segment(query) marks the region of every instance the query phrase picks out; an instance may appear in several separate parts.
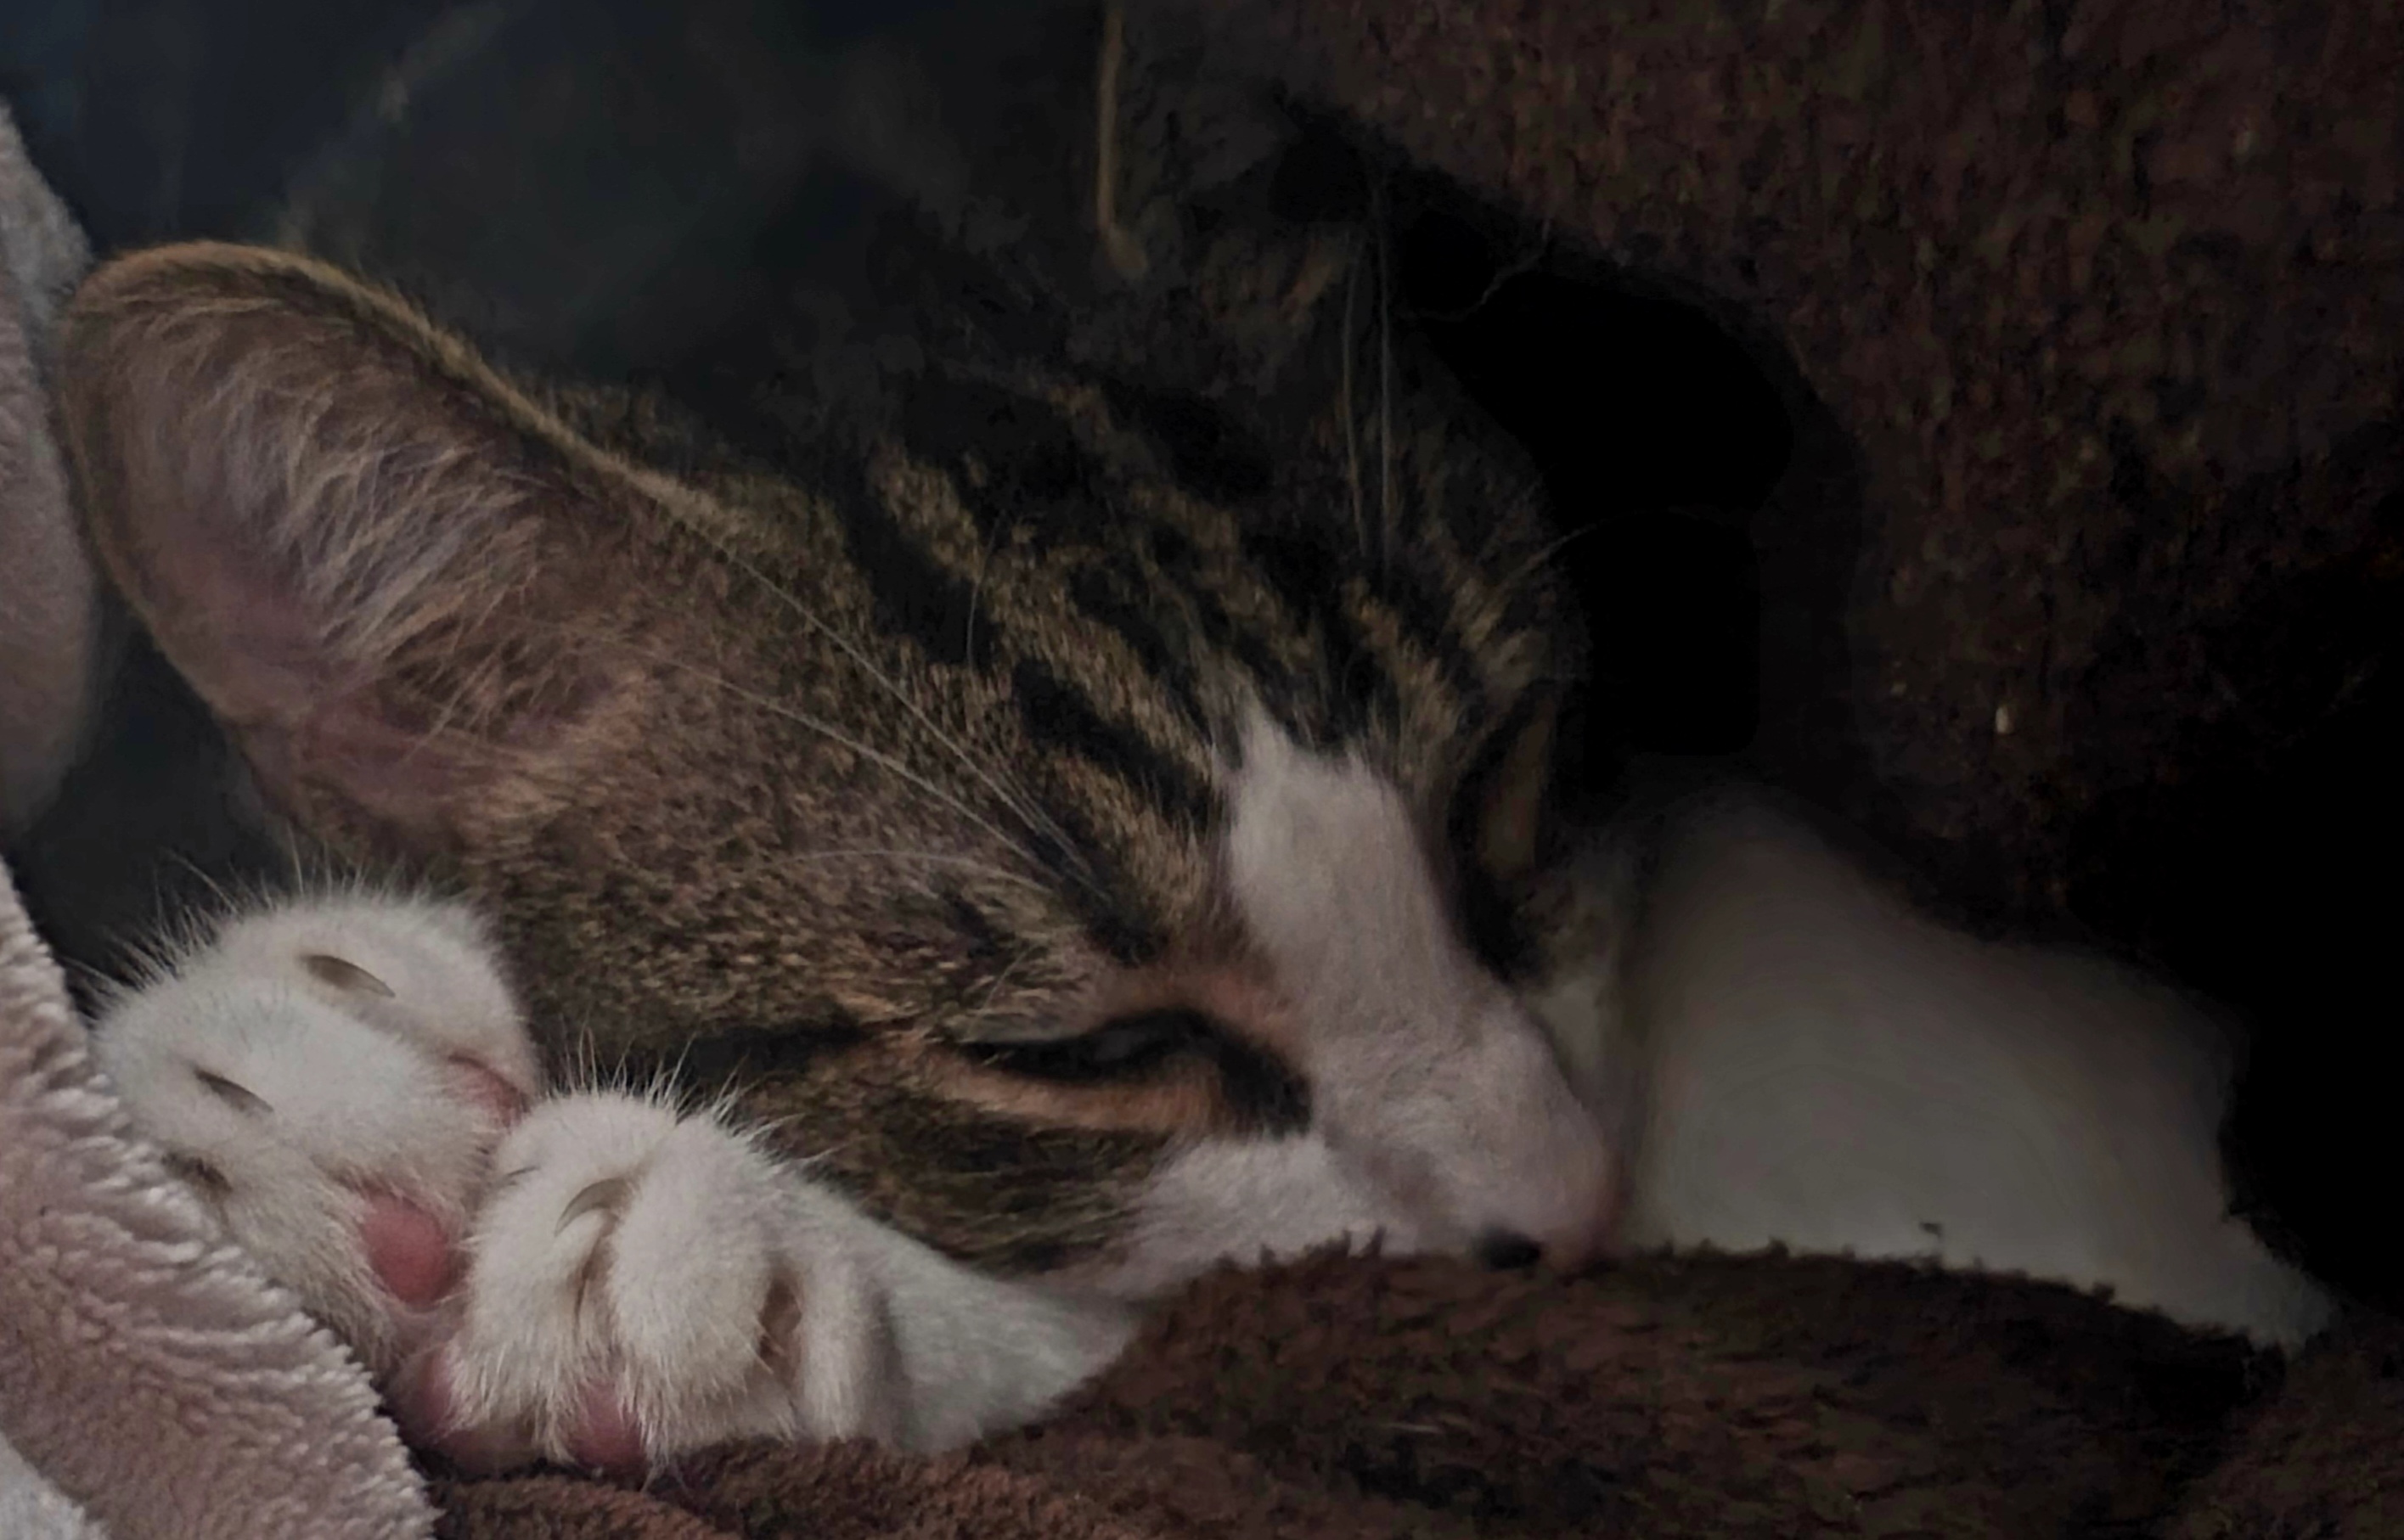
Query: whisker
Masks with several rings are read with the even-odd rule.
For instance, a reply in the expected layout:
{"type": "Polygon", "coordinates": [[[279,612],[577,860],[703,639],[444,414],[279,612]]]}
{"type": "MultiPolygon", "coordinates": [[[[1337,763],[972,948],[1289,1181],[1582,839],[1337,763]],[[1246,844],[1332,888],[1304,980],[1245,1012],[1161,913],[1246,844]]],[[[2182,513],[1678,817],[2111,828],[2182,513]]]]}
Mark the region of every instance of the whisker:
{"type": "Polygon", "coordinates": [[[672,1099],[682,1099],[685,1093],[679,1090],[683,1078],[683,1072],[692,1053],[692,1040],[688,1038],[679,1044],[674,1059],[655,1071],[653,1077],[655,1087],[672,1099]]]}
{"type": "Polygon", "coordinates": [[[1022,789],[1009,785],[963,744],[943,730],[900,684],[876,666],[862,645],[820,617],[816,610],[775,580],[730,543],[690,522],[694,532],[712,545],[721,557],[741,571],[805,624],[837,646],[940,746],[950,754],[1018,817],[1037,826],[1045,826],[1061,847],[1073,853],[1074,845],[1022,789]]]}
{"type": "Polygon", "coordinates": [[[236,906],[233,895],[223,883],[181,849],[169,847],[165,853],[170,861],[183,869],[204,887],[215,903],[223,909],[230,909],[236,906]]]}
{"type": "Polygon", "coordinates": [[[951,809],[992,835],[1007,848],[1036,865],[1032,853],[998,825],[900,759],[876,749],[817,716],[685,665],[677,665],[737,696],[812,731],[877,765],[951,809]]]}
{"type": "Polygon", "coordinates": [[[1356,252],[1355,260],[1348,264],[1340,335],[1339,377],[1339,409],[1343,423],[1350,511],[1358,547],[1364,557],[1370,554],[1363,505],[1353,383],[1355,302],[1361,265],[1356,252]]]}
{"type": "Polygon", "coordinates": [[[1381,563],[1390,562],[1396,539],[1393,479],[1391,313],[1393,304],[1382,186],[1373,195],[1372,224],[1377,255],[1377,303],[1379,326],[1379,411],[1381,546],[1378,555],[1381,563]]]}
{"type": "Polygon", "coordinates": [[[825,849],[792,853],[784,858],[803,862],[846,859],[874,859],[957,867],[998,881],[1041,892],[1048,890],[1046,883],[971,856],[913,851],[898,848],[864,848],[825,849]]]}
{"type": "Polygon", "coordinates": [[[617,638],[604,639],[563,626],[560,630],[586,640],[600,640],[725,692],[806,728],[883,768],[902,781],[920,790],[986,832],[1034,867],[1041,867],[1030,849],[959,798],[931,781],[897,757],[867,744],[831,723],[693,664],[617,638]]]}
{"type": "Polygon", "coordinates": [[[1042,955],[1041,948],[1028,945],[1016,953],[988,979],[984,999],[980,1003],[980,1010],[990,1010],[1002,987],[1022,964],[1042,955]]]}

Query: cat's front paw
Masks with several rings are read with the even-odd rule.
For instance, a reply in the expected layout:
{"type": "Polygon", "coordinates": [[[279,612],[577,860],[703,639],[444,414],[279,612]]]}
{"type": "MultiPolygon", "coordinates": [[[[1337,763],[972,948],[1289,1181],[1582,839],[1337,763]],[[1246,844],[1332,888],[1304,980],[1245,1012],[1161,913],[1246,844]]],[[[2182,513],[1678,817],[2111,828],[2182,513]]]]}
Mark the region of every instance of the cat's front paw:
{"type": "Polygon", "coordinates": [[[109,1003],[95,1025],[94,1051],[135,1124],[246,1250],[380,1374],[397,1367],[413,1349],[460,1272],[463,1237],[482,1192],[489,1153],[539,1088],[539,1066],[493,950],[473,916],[456,907],[363,894],[288,901],[222,922],[109,1003]]]}
{"type": "Polygon", "coordinates": [[[706,1116],[685,1116],[652,1099],[591,1092],[538,1105],[496,1152],[496,1186],[471,1234],[468,1270],[447,1336],[403,1373],[393,1399],[412,1436],[473,1469],[496,1469],[536,1459],[628,1472],[732,1437],[891,1436],[896,1423],[889,1325],[873,1274],[837,1227],[815,1222],[801,1181],[756,1145],[706,1116]]]}

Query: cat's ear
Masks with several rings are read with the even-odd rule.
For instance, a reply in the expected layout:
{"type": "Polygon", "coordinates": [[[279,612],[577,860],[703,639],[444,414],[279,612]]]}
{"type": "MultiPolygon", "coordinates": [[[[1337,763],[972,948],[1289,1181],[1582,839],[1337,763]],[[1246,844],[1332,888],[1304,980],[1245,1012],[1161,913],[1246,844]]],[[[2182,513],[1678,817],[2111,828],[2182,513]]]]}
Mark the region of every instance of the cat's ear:
{"type": "Polygon", "coordinates": [[[643,478],[592,446],[505,382],[469,349],[394,298],[308,259],[274,251],[197,243],[143,252],[101,268],[76,296],[61,338],[62,421],[94,548],[166,656],[229,728],[270,792],[313,825],[333,819],[412,849],[476,839],[573,799],[585,772],[641,737],[655,695],[640,631],[669,606],[641,606],[644,542],[659,526],[643,478]]]}

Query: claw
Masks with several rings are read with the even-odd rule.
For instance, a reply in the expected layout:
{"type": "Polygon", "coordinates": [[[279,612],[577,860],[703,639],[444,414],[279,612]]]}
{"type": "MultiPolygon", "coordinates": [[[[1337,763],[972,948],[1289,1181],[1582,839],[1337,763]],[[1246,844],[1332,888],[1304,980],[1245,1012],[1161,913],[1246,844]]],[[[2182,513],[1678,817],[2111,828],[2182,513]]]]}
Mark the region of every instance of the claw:
{"type": "Polygon", "coordinates": [[[364,994],[391,999],[395,992],[387,984],[367,970],[341,957],[324,953],[312,953],[300,959],[304,969],[320,981],[345,992],[364,994]]]}
{"type": "Polygon", "coordinates": [[[564,1209],[554,1233],[563,1233],[574,1222],[589,1214],[614,1209],[622,1202],[633,1186],[633,1177],[621,1175],[603,1179],[585,1186],[564,1209]]]}
{"type": "Polygon", "coordinates": [[[803,1311],[798,1287],[789,1276],[779,1271],[773,1281],[762,1309],[757,1353],[762,1363],[782,1379],[790,1368],[803,1311]]]}
{"type": "Polygon", "coordinates": [[[266,1100],[245,1087],[215,1073],[196,1067],[193,1072],[198,1083],[221,1101],[246,1116],[263,1117],[274,1110],[266,1100]]]}

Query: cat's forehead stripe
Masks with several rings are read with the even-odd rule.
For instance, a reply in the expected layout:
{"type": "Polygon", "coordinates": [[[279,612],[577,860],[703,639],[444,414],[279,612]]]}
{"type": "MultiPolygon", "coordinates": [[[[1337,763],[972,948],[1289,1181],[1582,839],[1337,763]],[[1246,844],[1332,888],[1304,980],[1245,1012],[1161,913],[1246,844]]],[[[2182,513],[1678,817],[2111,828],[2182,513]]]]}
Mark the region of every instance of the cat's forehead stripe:
{"type": "Polygon", "coordinates": [[[876,488],[856,473],[844,477],[838,500],[845,540],[868,588],[877,622],[887,630],[911,638],[932,660],[981,668],[990,665],[999,638],[997,622],[989,613],[980,617],[975,586],[909,533],[876,488]]]}
{"type": "Polygon", "coordinates": [[[1209,717],[1188,668],[1181,663],[1162,615],[1135,596],[1134,585],[1114,566],[1094,562],[1079,564],[1069,578],[1068,595],[1088,617],[1116,632],[1135,655],[1147,677],[1157,682],[1189,729],[1198,735],[1208,731],[1209,717]]]}
{"type": "Polygon", "coordinates": [[[1379,564],[1377,571],[1379,605],[1392,616],[1402,635],[1429,658],[1437,675],[1461,704],[1463,716],[1474,720],[1481,713],[1484,692],[1482,673],[1470,646],[1462,638],[1454,615],[1455,601],[1437,591],[1414,562],[1398,560],[1379,564]]]}
{"type": "Polygon", "coordinates": [[[1031,827],[1024,837],[1036,857],[1051,871],[1064,875],[1061,890],[1089,938],[1115,962],[1124,966],[1139,966],[1155,959],[1167,944],[1164,932],[1134,900],[1134,891],[1078,810],[1060,802],[1046,813],[1052,827],[1031,827]]]}
{"type": "Polygon", "coordinates": [[[1198,832],[1209,825],[1217,799],[1212,787],[1189,764],[1168,756],[1130,726],[1103,715],[1091,696],[1070,687],[1058,674],[1034,659],[1022,658],[1012,671],[1013,695],[1029,740],[1054,752],[1071,756],[1113,777],[1188,830],[1198,832]]]}

